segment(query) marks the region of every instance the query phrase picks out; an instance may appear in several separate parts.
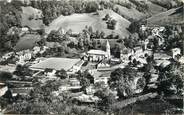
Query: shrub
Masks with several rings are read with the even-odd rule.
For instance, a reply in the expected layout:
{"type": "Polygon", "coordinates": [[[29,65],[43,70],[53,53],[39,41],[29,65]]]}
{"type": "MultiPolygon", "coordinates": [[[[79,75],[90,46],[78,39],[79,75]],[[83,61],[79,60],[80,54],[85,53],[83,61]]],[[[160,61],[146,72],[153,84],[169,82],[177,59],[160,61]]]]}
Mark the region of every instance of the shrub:
{"type": "Polygon", "coordinates": [[[107,23],[107,28],[110,29],[114,30],[117,23],[117,21],[113,19],[111,21],[110,19],[107,23]]]}

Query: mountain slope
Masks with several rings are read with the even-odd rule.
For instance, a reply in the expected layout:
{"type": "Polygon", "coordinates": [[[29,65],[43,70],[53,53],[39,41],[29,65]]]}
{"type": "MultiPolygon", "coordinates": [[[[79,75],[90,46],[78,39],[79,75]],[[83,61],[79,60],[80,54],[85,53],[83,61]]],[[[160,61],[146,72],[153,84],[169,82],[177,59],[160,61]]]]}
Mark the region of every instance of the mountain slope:
{"type": "Polygon", "coordinates": [[[125,28],[128,28],[130,24],[130,22],[124,18],[122,17],[118,14],[111,10],[101,10],[103,11],[98,11],[98,14],[94,13],[92,13],[86,14],[88,13],[80,14],[75,14],[68,16],[61,16],[54,20],[52,22],[46,29],[46,33],[48,33],[52,30],[57,30],[61,27],[67,31],[67,30],[72,29],[73,33],[74,32],[80,33],[84,29],[86,25],[88,26],[92,26],[92,27],[94,31],[98,30],[100,31],[104,31],[106,35],[110,35],[113,31],[116,35],[117,34],[124,36],[128,36],[129,34],[128,30],[125,28]],[[109,13],[110,17],[111,17],[117,21],[116,29],[114,30],[107,29],[107,25],[105,21],[103,21],[103,19],[107,13],[108,15],[109,13]]]}
{"type": "Polygon", "coordinates": [[[123,6],[119,5],[115,5],[115,9],[118,8],[119,10],[119,14],[123,16],[123,17],[127,19],[131,19],[138,20],[145,16],[145,14],[141,12],[140,12],[136,9],[132,7],[132,8],[129,9],[123,6]]]}
{"type": "Polygon", "coordinates": [[[184,7],[178,7],[180,8],[175,8],[168,10],[168,11],[157,14],[147,19],[148,24],[151,25],[155,25],[153,24],[160,25],[173,24],[177,24],[184,23],[183,8],[184,7]]]}

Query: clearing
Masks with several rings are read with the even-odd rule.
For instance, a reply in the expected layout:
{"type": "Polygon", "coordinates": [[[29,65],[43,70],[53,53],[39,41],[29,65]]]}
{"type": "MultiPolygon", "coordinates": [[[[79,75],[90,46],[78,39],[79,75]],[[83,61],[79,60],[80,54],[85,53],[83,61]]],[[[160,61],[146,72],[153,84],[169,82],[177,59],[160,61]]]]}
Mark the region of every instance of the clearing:
{"type": "Polygon", "coordinates": [[[22,13],[21,15],[22,19],[21,24],[22,26],[26,26],[32,29],[32,30],[36,30],[41,28],[43,25],[43,21],[41,20],[42,16],[42,11],[38,9],[31,7],[21,7],[22,9],[22,13]]]}
{"type": "Polygon", "coordinates": [[[105,9],[107,10],[98,11],[98,13],[92,13],[86,14],[88,13],[80,14],[75,14],[68,16],[62,16],[62,15],[56,19],[47,27],[46,28],[46,33],[48,33],[52,30],[57,30],[62,27],[63,29],[67,30],[72,29],[72,31],[78,33],[83,32],[81,31],[85,28],[86,24],[88,27],[91,26],[93,27],[93,31],[99,30],[100,31],[104,31],[106,35],[110,35],[113,32],[122,36],[128,36],[130,34],[126,28],[128,28],[130,24],[130,22],[124,18],[122,17],[118,14],[111,10],[109,10],[105,9]],[[116,29],[114,30],[107,29],[107,25],[105,21],[103,21],[103,19],[107,13],[108,15],[109,13],[110,17],[111,17],[117,21],[116,29]]]}
{"type": "Polygon", "coordinates": [[[155,15],[147,19],[148,24],[151,25],[160,25],[173,24],[177,24],[184,23],[183,12],[183,7],[178,7],[180,8],[174,8],[169,10],[155,15]]]}

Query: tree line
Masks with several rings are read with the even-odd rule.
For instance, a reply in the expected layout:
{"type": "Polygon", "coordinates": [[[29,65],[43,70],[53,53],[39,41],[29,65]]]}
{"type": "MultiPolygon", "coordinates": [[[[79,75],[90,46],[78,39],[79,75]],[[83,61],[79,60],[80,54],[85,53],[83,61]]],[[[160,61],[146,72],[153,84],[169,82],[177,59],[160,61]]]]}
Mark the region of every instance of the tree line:
{"type": "Polygon", "coordinates": [[[19,38],[18,31],[18,27],[21,27],[21,11],[22,13],[21,7],[23,4],[19,1],[12,1],[11,3],[3,2],[5,1],[0,1],[0,47],[2,50],[7,49],[5,50],[11,49],[14,45],[15,47],[15,45],[19,38]]]}
{"type": "Polygon", "coordinates": [[[100,1],[102,2],[92,1],[88,1],[80,0],[82,1],[71,0],[67,1],[63,0],[59,1],[53,0],[55,1],[46,1],[42,0],[44,1],[31,1],[31,3],[30,5],[35,8],[41,9],[43,13],[44,17],[43,18],[43,22],[47,25],[54,19],[61,15],[65,15],[64,16],[73,14],[74,13],[88,13],[95,12],[100,9],[107,8],[113,8],[113,4],[110,2],[100,1]]]}

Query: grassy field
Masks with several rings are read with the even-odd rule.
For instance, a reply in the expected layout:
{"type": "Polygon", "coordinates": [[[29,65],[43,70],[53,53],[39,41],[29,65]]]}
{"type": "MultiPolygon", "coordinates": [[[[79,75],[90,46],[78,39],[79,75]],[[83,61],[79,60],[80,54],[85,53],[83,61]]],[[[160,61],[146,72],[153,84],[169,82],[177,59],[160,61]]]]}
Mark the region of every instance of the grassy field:
{"type": "Polygon", "coordinates": [[[23,26],[27,26],[34,30],[40,29],[43,25],[43,21],[40,19],[36,19],[36,15],[39,15],[39,13],[37,13],[42,11],[31,7],[22,7],[22,12],[21,16],[22,18],[21,25],[23,26]],[[33,19],[30,20],[29,18],[31,17],[31,15],[33,19]]]}
{"type": "Polygon", "coordinates": [[[17,52],[18,51],[29,49],[32,49],[34,46],[36,42],[40,40],[40,36],[38,35],[26,34],[26,35],[20,38],[20,39],[14,48],[17,52]]]}
{"type": "Polygon", "coordinates": [[[181,11],[180,12],[181,7],[179,8],[174,8],[164,12],[154,15],[151,17],[147,19],[148,24],[152,25],[156,25],[154,24],[159,25],[173,24],[175,23],[184,23],[184,20],[182,15],[183,15],[181,11]]]}
{"type": "Polygon", "coordinates": [[[73,32],[82,32],[86,25],[88,26],[92,26],[94,31],[99,30],[99,31],[103,31],[107,34],[105,35],[110,35],[113,31],[116,35],[117,34],[124,36],[128,36],[129,34],[129,33],[126,28],[128,28],[130,24],[130,22],[116,13],[111,10],[104,10],[102,11],[98,11],[99,15],[98,15],[94,13],[86,14],[87,13],[81,14],[75,14],[68,16],[61,16],[56,19],[46,28],[46,32],[48,33],[52,30],[56,30],[60,28],[61,27],[65,29],[66,30],[72,29],[73,32]],[[116,29],[114,30],[107,29],[107,25],[105,21],[101,20],[106,16],[104,15],[109,14],[113,19],[117,20],[117,22],[116,29]]]}
{"type": "Polygon", "coordinates": [[[149,8],[149,11],[148,11],[150,15],[152,15],[160,13],[166,11],[167,9],[159,5],[153,3],[149,1],[148,0],[147,4],[149,8]]]}
{"type": "Polygon", "coordinates": [[[132,19],[130,18],[137,20],[138,20],[145,16],[145,14],[144,14],[141,12],[140,12],[136,9],[132,7],[133,8],[129,9],[123,6],[119,5],[115,5],[115,9],[118,8],[119,10],[120,15],[124,16],[126,19],[132,19]]]}

